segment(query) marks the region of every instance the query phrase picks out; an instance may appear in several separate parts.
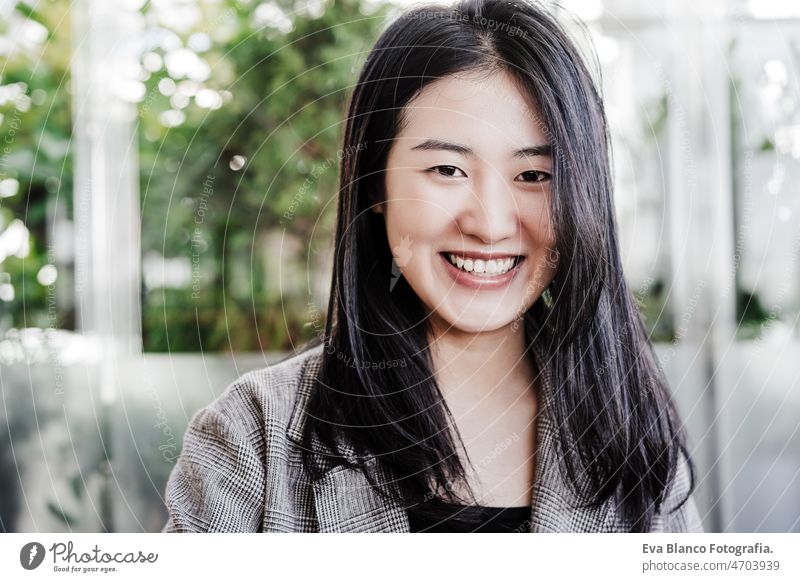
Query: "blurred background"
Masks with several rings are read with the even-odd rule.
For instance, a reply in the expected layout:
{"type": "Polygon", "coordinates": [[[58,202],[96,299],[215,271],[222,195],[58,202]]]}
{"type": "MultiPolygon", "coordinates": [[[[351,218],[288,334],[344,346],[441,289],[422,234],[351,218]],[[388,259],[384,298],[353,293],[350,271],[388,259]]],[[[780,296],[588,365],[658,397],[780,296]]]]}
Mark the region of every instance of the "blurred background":
{"type": "MultiPolygon", "coordinates": [[[[339,143],[346,99],[367,53],[386,22],[411,2],[371,0],[0,0],[0,531],[159,531],[165,520],[162,495],[189,419],[240,374],[276,360],[317,334],[323,323],[330,273],[339,143]]],[[[603,88],[613,136],[617,210],[626,269],[684,418],[697,467],[697,499],[707,530],[731,532],[800,531],[800,339],[797,328],[800,307],[800,4],[794,0],[759,0],[644,2],[640,0],[566,0],[556,8],[586,50],[596,50],[595,73],[603,88]]]]}

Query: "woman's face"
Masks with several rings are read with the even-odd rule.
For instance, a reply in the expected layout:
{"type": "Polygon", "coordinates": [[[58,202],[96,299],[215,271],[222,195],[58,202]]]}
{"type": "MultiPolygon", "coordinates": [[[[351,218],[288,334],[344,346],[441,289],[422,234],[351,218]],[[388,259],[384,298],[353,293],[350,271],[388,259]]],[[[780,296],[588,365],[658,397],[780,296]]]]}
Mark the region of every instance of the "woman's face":
{"type": "Polygon", "coordinates": [[[552,280],[556,265],[553,234],[548,207],[552,161],[548,141],[538,116],[507,73],[472,73],[446,77],[427,86],[404,108],[405,128],[396,136],[388,156],[386,172],[386,201],[374,209],[384,214],[389,244],[402,275],[430,312],[434,325],[472,332],[496,331],[520,319],[552,280]]]}

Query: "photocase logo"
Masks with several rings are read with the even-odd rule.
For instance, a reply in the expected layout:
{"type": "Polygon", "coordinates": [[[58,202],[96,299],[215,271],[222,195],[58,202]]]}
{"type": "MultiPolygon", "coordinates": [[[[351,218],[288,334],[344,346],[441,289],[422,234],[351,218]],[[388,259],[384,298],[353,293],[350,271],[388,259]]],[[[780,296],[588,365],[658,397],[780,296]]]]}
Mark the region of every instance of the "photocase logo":
{"type": "Polygon", "coordinates": [[[392,247],[392,253],[393,257],[389,291],[391,292],[402,274],[401,269],[410,263],[412,255],[411,247],[412,241],[406,234],[401,239],[399,244],[392,247]]]}
{"type": "Polygon", "coordinates": [[[20,562],[23,568],[27,570],[33,570],[40,566],[45,557],[45,549],[43,545],[37,542],[30,542],[23,546],[20,552],[20,562]]]}

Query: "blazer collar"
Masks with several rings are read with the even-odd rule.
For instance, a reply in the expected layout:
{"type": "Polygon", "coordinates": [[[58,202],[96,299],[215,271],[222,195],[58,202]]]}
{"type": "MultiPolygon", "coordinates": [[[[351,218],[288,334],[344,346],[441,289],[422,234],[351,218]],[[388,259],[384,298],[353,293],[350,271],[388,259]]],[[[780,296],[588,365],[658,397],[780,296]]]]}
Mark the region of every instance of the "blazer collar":
{"type": "MultiPolygon", "coordinates": [[[[534,348],[534,356],[539,373],[537,379],[540,387],[538,404],[536,453],[530,523],[532,532],[553,532],[590,531],[599,529],[606,520],[609,503],[600,508],[588,508],[582,500],[589,484],[586,479],[581,480],[578,488],[582,493],[578,496],[562,474],[560,459],[559,435],[553,413],[555,404],[549,359],[539,348],[534,348]]],[[[386,501],[376,493],[360,470],[341,466],[329,468],[313,486],[320,532],[408,532],[410,528],[405,510],[396,503],[386,501]]],[[[323,345],[311,349],[302,368],[298,392],[287,430],[287,437],[299,446],[302,442],[306,408],[323,359],[323,345]]],[[[358,460],[355,450],[349,443],[343,443],[340,452],[350,463],[358,460]]],[[[382,478],[391,479],[391,474],[379,465],[378,471],[382,478]]],[[[376,458],[369,456],[365,462],[374,463],[376,458]]],[[[315,445],[319,451],[322,445],[317,441],[315,445]]]]}
{"type": "MultiPolygon", "coordinates": [[[[399,504],[385,501],[372,487],[361,470],[343,466],[332,467],[322,445],[315,437],[312,445],[319,454],[318,461],[328,466],[319,480],[312,483],[320,533],[348,532],[352,533],[367,532],[410,532],[410,526],[406,512],[399,504]]],[[[323,346],[318,346],[309,350],[309,355],[301,370],[298,392],[287,430],[287,437],[301,447],[306,419],[306,411],[315,380],[320,370],[323,356],[323,346]]],[[[339,444],[339,451],[351,464],[358,461],[355,449],[349,442],[339,444]]],[[[378,477],[383,481],[392,477],[378,465],[378,477]]],[[[370,455],[362,462],[375,463],[375,457],[370,455]]]]}

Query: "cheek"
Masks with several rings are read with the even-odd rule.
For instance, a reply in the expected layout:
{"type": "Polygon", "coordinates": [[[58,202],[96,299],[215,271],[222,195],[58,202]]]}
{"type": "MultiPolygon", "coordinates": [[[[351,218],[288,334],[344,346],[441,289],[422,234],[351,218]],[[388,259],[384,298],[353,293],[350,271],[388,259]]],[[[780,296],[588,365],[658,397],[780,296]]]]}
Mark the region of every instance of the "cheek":
{"type": "Polygon", "coordinates": [[[525,229],[530,245],[535,251],[532,257],[533,270],[532,277],[536,286],[542,290],[548,286],[554,277],[559,261],[559,256],[555,246],[555,237],[548,207],[544,204],[539,204],[535,210],[531,209],[530,218],[524,222],[525,229]]]}
{"type": "Polygon", "coordinates": [[[452,212],[445,208],[438,199],[423,188],[415,187],[414,180],[409,180],[401,189],[398,184],[387,183],[386,203],[384,209],[388,242],[393,246],[404,238],[420,244],[432,244],[447,230],[448,226],[453,220],[452,212]]]}
{"type": "Polygon", "coordinates": [[[522,222],[527,237],[533,248],[541,248],[554,249],[555,237],[548,204],[546,196],[538,196],[534,198],[526,201],[524,208],[521,207],[525,217],[522,222]]]}

